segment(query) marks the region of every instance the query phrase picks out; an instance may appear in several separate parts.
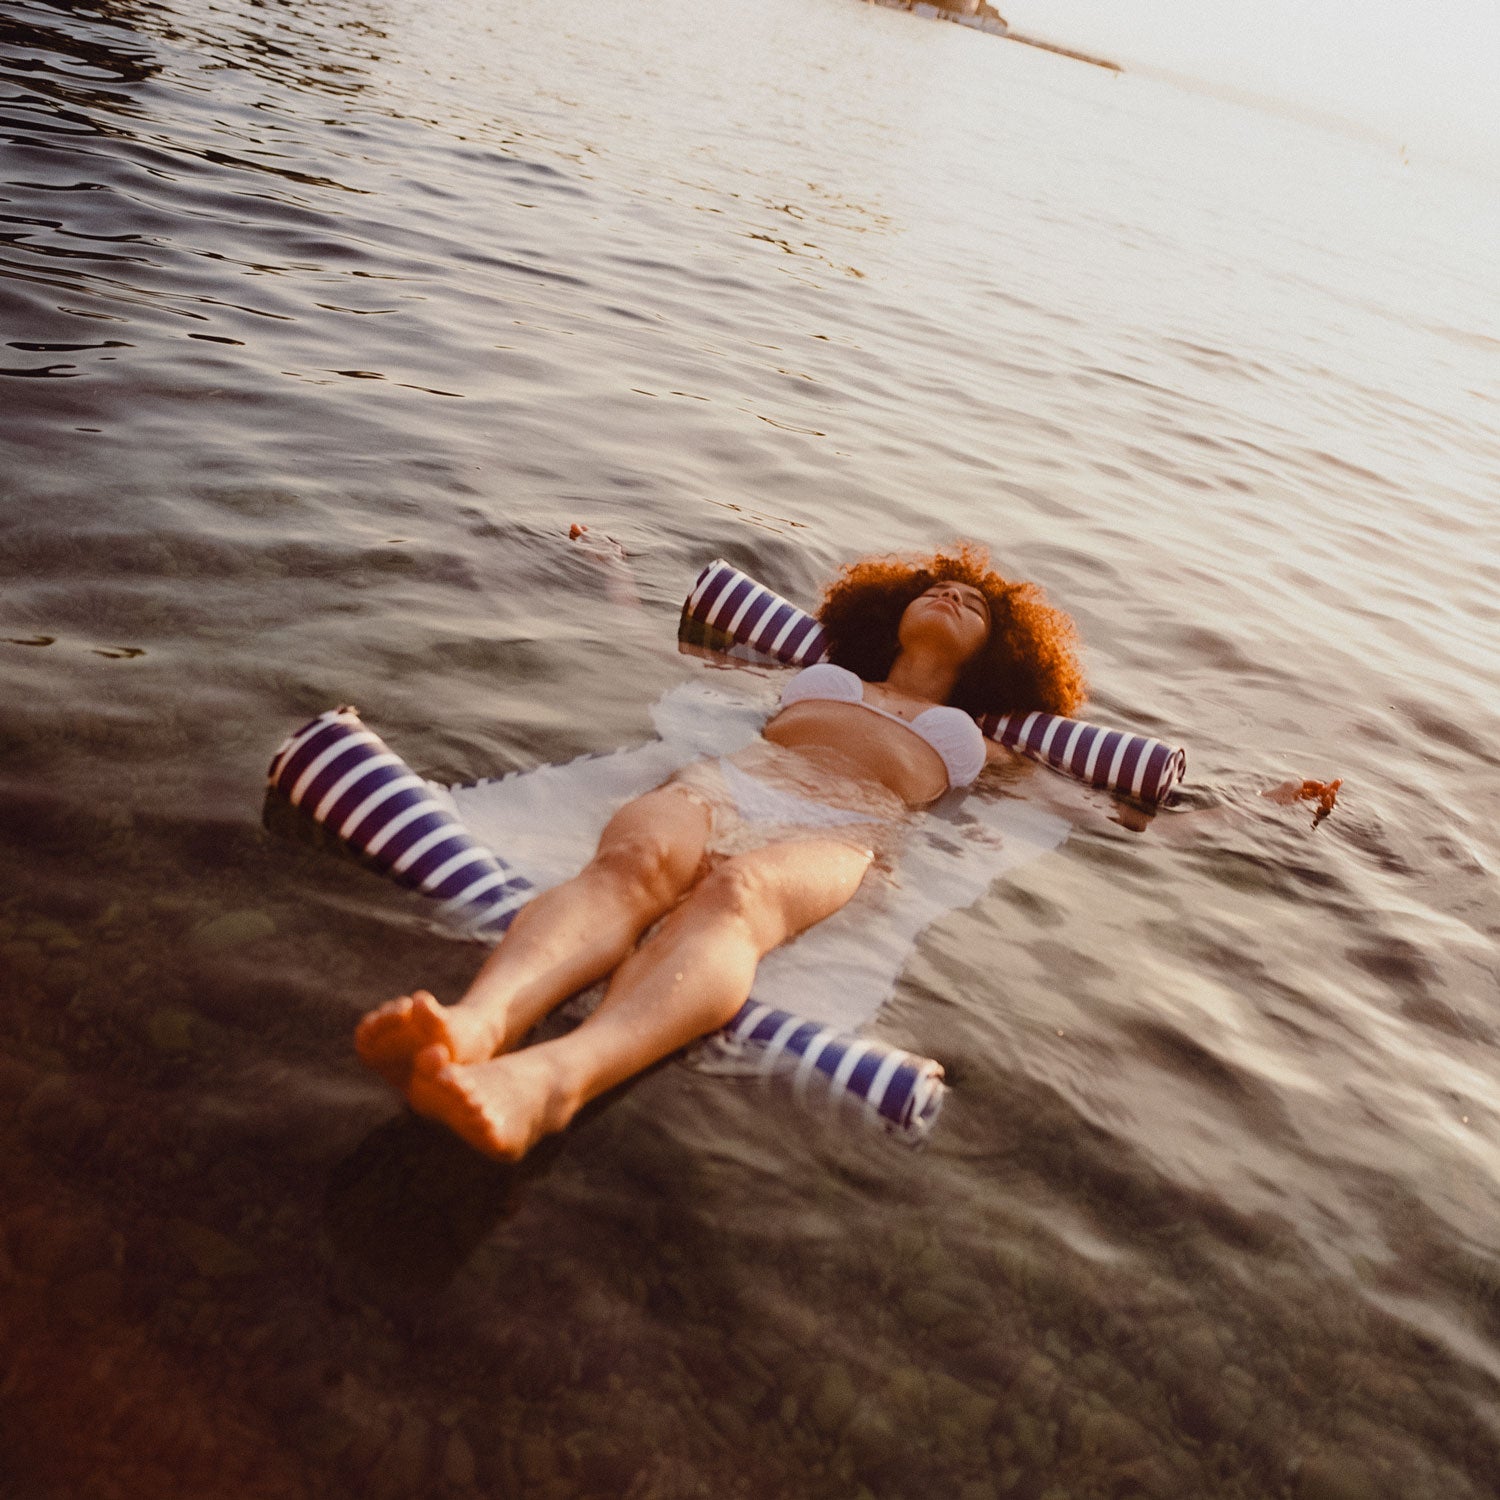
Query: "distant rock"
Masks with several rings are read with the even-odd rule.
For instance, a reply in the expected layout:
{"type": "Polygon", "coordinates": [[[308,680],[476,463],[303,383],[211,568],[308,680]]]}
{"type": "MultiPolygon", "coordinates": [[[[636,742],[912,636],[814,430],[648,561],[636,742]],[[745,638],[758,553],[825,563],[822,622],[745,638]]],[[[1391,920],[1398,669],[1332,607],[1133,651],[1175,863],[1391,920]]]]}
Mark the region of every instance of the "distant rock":
{"type": "Polygon", "coordinates": [[[1000,35],[1008,34],[1008,22],[985,0],[872,0],[872,2],[890,8],[902,9],[927,18],[949,20],[977,29],[1000,35]]]}
{"type": "Polygon", "coordinates": [[[1012,32],[1007,21],[985,0],[867,0],[867,2],[912,13],[926,18],[943,20],[1000,36],[1006,39],[1118,73],[1122,71],[1118,64],[1063,46],[1012,32]]]}

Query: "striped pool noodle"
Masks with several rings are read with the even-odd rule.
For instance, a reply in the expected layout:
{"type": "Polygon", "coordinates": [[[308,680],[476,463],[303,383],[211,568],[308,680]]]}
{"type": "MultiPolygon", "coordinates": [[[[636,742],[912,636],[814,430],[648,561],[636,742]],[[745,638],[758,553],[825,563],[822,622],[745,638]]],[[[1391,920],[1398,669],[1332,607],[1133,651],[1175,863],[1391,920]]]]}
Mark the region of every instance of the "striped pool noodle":
{"type": "Polygon", "coordinates": [[[735,641],[791,666],[805,666],[820,660],[827,654],[827,638],[822,628],[813,617],[720,558],[702,569],[683,607],[684,618],[722,632],[735,641]]]}
{"type": "Polygon", "coordinates": [[[721,664],[727,661],[740,661],[751,665],[762,664],[772,659],[748,646],[736,641],[730,636],[683,613],[679,618],[677,636],[678,651],[721,664]]]}
{"type": "Polygon", "coordinates": [[[856,1104],[864,1121],[914,1144],[926,1138],[936,1121],[944,1098],[943,1069],[936,1061],[870,1038],[856,1038],[751,999],[720,1034],[732,1052],[754,1050],[756,1071],[763,1076],[790,1073],[793,1094],[801,1103],[822,1100],[835,1110],[848,1102],[856,1104]]]}
{"type": "Polygon", "coordinates": [[[444,913],[478,933],[501,934],[535,890],[531,883],[471,837],[453,813],[433,797],[431,786],[412,772],[375,734],[365,728],[352,708],[322,713],[288,738],[273,758],[267,777],[272,788],[337,836],[343,844],[398,882],[442,902],[444,913]]]}
{"type": "Polygon", "coordinates": [[[987,715],[978,719],[983,732],[992,739],[1098,788],[1106,788],[1151,805],[1163,803],[1185,775],[1186,752],[1150,738],[1038,711],[1027,714],[987,715]]]}
{"type": "MultiPolygon", "coordinates": [[[[499,937],[535,891],[533,884],[473,838],[454,814],[433,797],[430,785],[414,773],[348,708],[323,713],[290,736],[273,757],[267,776],[271,788],[388,876],[441,902],[440,911],[480,936],[499,937]]],[[[795,1064],[793,1087],[799,1098],[807,1095],[814,1071],[823,1077],[829,1099],[857,1103],[862,1118],[913,1144],[925,1138],[935,1122],[943,1100],[942,1069],[937,1063],[868,1038],[855,1038],[752,1001],[748,1001],[719,1035],[733,1053],[753,1053],[757,1071],[768,1075],[795,1064]]]]}

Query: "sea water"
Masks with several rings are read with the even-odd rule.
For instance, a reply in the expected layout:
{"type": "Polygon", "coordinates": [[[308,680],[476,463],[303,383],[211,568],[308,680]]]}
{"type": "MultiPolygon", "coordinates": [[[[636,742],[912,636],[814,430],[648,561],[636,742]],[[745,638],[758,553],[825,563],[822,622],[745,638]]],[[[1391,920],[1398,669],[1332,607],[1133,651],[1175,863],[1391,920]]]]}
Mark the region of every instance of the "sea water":
{"type": "Polygon", "coordinates": [[[0,5],[0,966],[0,1485],[30,1495],[705,1496],[1485,1496],[1500,1468],[1500,1129],[1496,1093],[1500,349],[1495,186],[1345,135],[852,0],[580,0],[564,6],[4,0],[0,5]],[[351,1056],[349,1032],[365,1007],[420,984],[452,999],[479,957],[434,927],[421,901],[261,822],[265,759],[295,723],[349,701],[425,775],[457,782],[643,741],[662,695],[713,668],[674,649],[675,611],[702,562],[721,554],[803,603],[844,559],[974,535],[1079,620],[1096,718],[1187,746],[1186,794],[1143,828],[1106,797],[1042,772],[979,790],[1068,820],[1069,837],[928,930],[878,1024],[883,1036],[943,1060],[953,1092],[931,1146],[917,1154],[796,1112],[783,1097],[669,1065],[645,1077],[511,1175],[413,1122],[351,1056]],[[628,550],[642,608],[612,600],[567,531],[581,520],[628,550]],[[1331,818],[1267,803],[1260,790],[1300,776],[1344,780],[1331,818]]]}

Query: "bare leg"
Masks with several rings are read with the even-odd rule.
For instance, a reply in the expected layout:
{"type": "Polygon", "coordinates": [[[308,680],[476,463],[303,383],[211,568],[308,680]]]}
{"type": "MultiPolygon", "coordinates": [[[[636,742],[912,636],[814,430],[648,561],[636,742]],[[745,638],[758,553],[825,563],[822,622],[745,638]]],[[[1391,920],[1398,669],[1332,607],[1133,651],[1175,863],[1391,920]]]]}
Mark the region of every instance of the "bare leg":
{"type": "Polygon", "coordinates": [[[356,1029],[355,1044],[361,1059],[399,1088],[406,1088],[415,1055],[437,1046],[448,1060],[476,1063],[514,1045],[540,1019],[567,998],[617,968],[644,931],[678,900],[700,870],[710,822],[706,807],[684,791],[668,785],[621,807],[605,828],[593,860],[577,877],[540,895],[523,908],[457,1005],[443,1007],[424,989],[392,1001],[367,1014],[356,1029]]]}
{"type": "Polygon", "coordinates": [[[419,1054],[407,1093],[413,1108],[444,1123],[477,1149],[503,1159],[518,1160],[540,1137],[563,1128],[584,1104],[693,1040],[725,1024],[747,999],[759,959],[774,947],[841,908],[856,891],[874,855],[833,840],[812,840],[774,845],[731,859],[703,879],[649,940],[620,965],[598,1010],[574,1031],[558,1039],[473,1064],[454,1063],[440,1047],[419,1054]]]}

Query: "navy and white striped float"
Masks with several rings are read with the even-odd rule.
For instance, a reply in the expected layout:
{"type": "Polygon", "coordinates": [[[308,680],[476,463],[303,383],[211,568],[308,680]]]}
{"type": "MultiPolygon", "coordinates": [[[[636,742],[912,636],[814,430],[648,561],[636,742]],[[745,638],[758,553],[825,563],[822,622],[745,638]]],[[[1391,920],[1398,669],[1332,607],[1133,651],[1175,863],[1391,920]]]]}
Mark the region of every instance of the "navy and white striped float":
{"type": "Polygon", "coordinates": [[[377,736],[365,728],[352,707],[322,713],[289,737],[275,754],[268,773],[269,785],[382,873],[443,903],[441,910],[478,935],[499,936],[536,889],[531,883],[471,837],[451,812],[435,799],[430,785],[414,773],[377,736]]]}
{"type": "MultiPolygon", "coordinates": [[[[292,734],[274,755],[268,774],[270,787],[390,878],[439,901],[442,914],[476,936],[498,939],[537,887],[473,838],[424,781],[362,723],[352,707],[325,712],[292,734]]],[[[838,1109],[850,1104],[862,1118],[912,1144],[924,1139],[938,1119],[944,1092],[940,1064],[870,1038],[848,1036],[750,999],[716,1039],[733,1072],[790,1075],[794,1096],[807,1102],[820,1097],[838,1109]]]]}
{"type": "MultiPolygon", "coordinates": [[[[1163,803],[1185,776],[1186,752],[1150,737],[1097,726],[1063,716],[1039,712],[982,716],[978,722],[987,737],[1100,789],[1106,789],[1150,805],[1163,803]]],[[[828,637],[815,619],[720,558],[702,569],[683,607],[679,638],[694,647],[712,646],[716,640],[736,643],[791,666],[806,666],[827,658],[828,637]]]]}
{"type": "Polygon", "coordinates": [[[788,665],[805,666],[824,659],[829,645],[822,626],[810,615],[720,558],[707,565],[700,573],[684,605],[683,616],[788,665]]]}
{"type": "Polygon", "coordinates": [[[729,1055],[744,1054],[753,1059],[753,1071],[764,1076],[789,1074],[793,1096],[801,1102],[815,1101],[821,1094],[837,1107],[850,1102],[866,1122],[883,1127],[914,1143],[924,1138],[935,1123],[944,1098],[943,1070],[937,1062],[872,1039],[849,1036],[777,1008],[761,1005],[751,999],[719,1036],[729,1055]]]}
{"type": "Polygon", "coordinates": [[[986,736],[1097,788],[1108,789],[1152,805],[1163,803],[1185,775],[1186,757],[1184,749],[1174,749],[1156,739],[1037,711],[1028,714],[986,715],[978,720],[986,736]]]}

